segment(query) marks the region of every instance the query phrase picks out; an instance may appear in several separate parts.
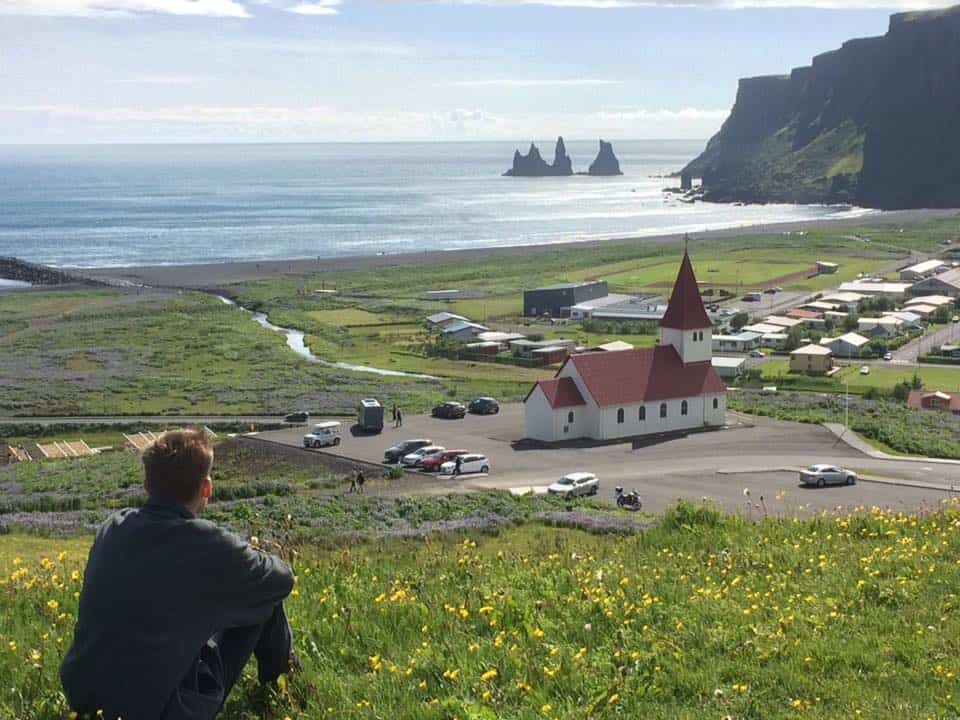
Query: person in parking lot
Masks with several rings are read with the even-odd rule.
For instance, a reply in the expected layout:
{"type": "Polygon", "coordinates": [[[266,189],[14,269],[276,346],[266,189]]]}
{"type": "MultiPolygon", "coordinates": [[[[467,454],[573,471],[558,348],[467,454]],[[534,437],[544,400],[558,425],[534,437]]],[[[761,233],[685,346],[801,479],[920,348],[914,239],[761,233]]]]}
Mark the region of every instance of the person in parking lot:
{"type": "Polygon", "coordinates": [[[399,407],[398,409],[397,407],[396,412],[395,427],[402,427],[403,423],[402,413],[399,407]]]}
{"type": "Polygon", "coordinates": [[[360,495],[364,493],[364,488],[365,478],[362,470],[358,470],[355,481],[357,487],[357,491],[360,495]]]}
{"type": "Polygon", "coordinates": [[[461,474],[462,464],[462,456],[458,455],[455,459],[455,463],[454,476],[458,476],[461,474]]]}
{"type": "Polygon", "coordinates": [[[213,523],[199,519],[212,493],[210,473],[214,455],[209,436],[201,430],[165,432],[143,453],[144,485],[148,498],[142,508],[122,510],[111,515],[98,530],[86,566],[72,645],[61,664],[60,675],[67,701],[76,713],[135,720],[211,720],[216,717],[252,654],[256,657],[260,683],[269,684],[298,666],[283,602],[295,586],[293,571],[283,560],[263,552],[213,523]]]}

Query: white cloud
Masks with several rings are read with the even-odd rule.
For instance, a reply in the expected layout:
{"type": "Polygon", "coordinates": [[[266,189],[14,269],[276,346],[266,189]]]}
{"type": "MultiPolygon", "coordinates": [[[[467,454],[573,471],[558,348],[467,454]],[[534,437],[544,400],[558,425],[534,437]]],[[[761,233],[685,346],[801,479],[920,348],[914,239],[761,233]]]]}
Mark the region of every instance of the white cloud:
{"type": "Polygon", "coordinates": [[[705,139],[715,132],[729,112],[725,110],[686,108],[676,110],[616,107],[594,112],[499,114],[476,108],[462,108],[446,110],[364,111],[319,106],[297,107],[267,105],[251,106],[219,106],[111,107],[68,105],[0,105],[0,119],[6,114],[21,118],[40,127],[54,127],[58,133],[77,133],[87,141],[157,141],[198,140],[224,141],[249,139],[268,140],[406,140],[517,139],[541,137],[544,132],[562,134],[569,138],[672,138],[705,139]]]}
{"type": "Polygon", "coordinates": [[[602,86],[623,84],[622,80],[608,79],[580,78],[560,79],[517,79],[504,78],[500,79],[455,80],[452,85],[463,86],[484,86],[513,88],[546,87],[556,86],[564,87],[602,86]]]}
{"type": "Polygon", "coordinates": [[[245,18],[250,17],[244,6],[235,0],[0,0],[0,15],[69,16],[79,17],[118,16],[146,13],[179,15],[186,16],[204,16],[245,18]]]}
{"type": "Polygon", "coordinates": [[[923,10],[945,8],[956,4],[956,0],[451,0],[460,4],[505,5],[541,5],[557,7],[607,9],[647,6],[668,7],[686,7],[710,9],[780,8],[795,7],[850,10],[861,9],[923,10]]]}
{"type": "Polygon", "coordinates": [[[338,7],[341,3],[341,0],[316,0],[313,2],[304,1],[285,9],[289,12],[302,15],[335,15],[339,12],[338,7]]]}

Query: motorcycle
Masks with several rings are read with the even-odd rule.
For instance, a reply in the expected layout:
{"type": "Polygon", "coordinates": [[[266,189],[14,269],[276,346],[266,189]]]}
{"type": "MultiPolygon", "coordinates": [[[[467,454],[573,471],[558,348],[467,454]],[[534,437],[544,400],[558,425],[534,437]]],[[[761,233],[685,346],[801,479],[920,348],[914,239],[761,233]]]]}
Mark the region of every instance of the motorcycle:
{"type": "Polygon", "coordinates": [[[642,501],[640,495],[634,490],[625,493],[622,487],[617,487],[615,490],[617,506],[630,511],[639,511],[642,506],[642,501]]]}

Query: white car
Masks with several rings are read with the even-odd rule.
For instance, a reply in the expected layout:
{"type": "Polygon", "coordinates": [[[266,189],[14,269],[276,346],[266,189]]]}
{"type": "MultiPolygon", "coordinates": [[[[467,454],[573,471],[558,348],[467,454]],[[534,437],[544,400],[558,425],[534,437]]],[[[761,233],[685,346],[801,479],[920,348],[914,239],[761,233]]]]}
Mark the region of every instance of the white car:
{"type": "Polygon", "coordinates": [[[578,496],[596,495],[599,489],[599,480],[595,474],[588,472],[574,472],[566,475],[559,480],[548,486],[548,493],[557,495],[561,495],[567,498],[572,498],[578,496]]]}
{"type": "Polygon", "coordinates": [[[319,448],[327,446],[338,446],[341,441],[341,423],[337,421],[328,421],[315,424],[310,433],[303,436],[303,448],[319,448]]]}
{"type": "Polygon", "coordinates": [[[870,373],[870,367],[866,365],[860,367],[859,374],[862,375],[869,375],[870,373]]]}
{"type": "Polygon", "coordinates": [[[800,472],[800,481],[805,485],[811,486],[824,487],[829,484],[841,484],[852,485],[856,483],[858,477],[853,472],[837,466],[822,464],[816,464],[800,472]]]}
{"type": "MultiPolygon", "coordinates": [[[[459,456],[461,464],[460,469],[460,474],[475,473],[481,473],[485,474],[489,473],[490,465],[486,456],[482,454],[471,453],[459,456]]],[[[444,463],[440,469],[440,474],[451,475],[455,473],[457,465],[456,460],[444,463]]]]}
{"type": "Polygon", "coordinates": [[[403,456],[400,462],[405,467],[416,467],[426,456],[436,453],[442,452],[446,449],[441,446],[428,445],[430,446],[425,446],[403,456]]]}

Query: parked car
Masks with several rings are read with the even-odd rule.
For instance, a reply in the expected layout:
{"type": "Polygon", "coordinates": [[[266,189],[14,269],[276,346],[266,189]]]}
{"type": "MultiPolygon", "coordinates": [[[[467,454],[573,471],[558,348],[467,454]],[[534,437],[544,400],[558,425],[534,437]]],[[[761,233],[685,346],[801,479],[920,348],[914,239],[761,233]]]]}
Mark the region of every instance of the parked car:
{"type": "Polygon", "coordinates": [[[419,466],[421,461],[426,457],[435,453],[441,452],[445,449],[441,446],[427,445],[403,456],[400,461],[402,466],[414,468],[419,466]]]}
{"type": "Polygon", "coordinates": [[[319,448],[327,446],[338,446],[341,441],[341,423],[338,421],[328,421],[315,424],[310,432],[303,437],[303,447],[308,448],[319,448]]]}
{"type": "Polygon", "coordinates": [[[284,422],[288,423],[299,424],[307,423],[309,420],[309,413],[305,412],[294,412],[296,413],[291,413],[285,416],[284,422]]]}
{"type": "Polygon", "coordinates": [[[465,455],[470,452],[465,449],[455,449],[453,450],[445,450],[425,456],[420,462],[420,469],[426,472],[439,472],[442,465],[449,461],[455,461],[455,458],[460,455],[465,455]]]}
{"type": "Polygon", "coordinates": [[[447,419],[460,419],[466,416],[466,407],[461,403],[452,401],[448,401],[434,407],[431,412],[432,417],[447,419]]]}
{"type": "Polygon", "coordinates": [[[816,464],[800,472],[800,481],[805,485],[811,486],[824,487],[829,484],[841,484],[852,485],[856,483],[858,477],[853,472],[836,466],[824,464],[816,464]]]}
{"type": "Polygon", "coordinates": [[[762,351],[758,350],[754,349],[756,350],[751,350],[749,354],[751,358],[752,357],[757,358],[761,358],[765,357],[765,355],[762,351]]]}
{"type": "MultiPolygon", "coordinates": [[[[485,455],[473,453],[475,454],[466,454],[461,456],[460,474],[477,473],[489,473],[490,467],[488,459],[485,455]]],[[[452,461],[448,461],[442,464],[440,470],[441,474],[451,475],[455,472],[456,466],[456,458],[452,461]]]]}
{"type": "Polygon", "coordinates": [[[892,352],[887,352],[883,354],[883,360],[887,361],[891,361],[893,359],[893,355],[892,352]]]}
{"type": "Polygon", "coordinates": [[[422,447],[432,445],[432,441],[428,439],[409,439],[389,448],[384,453],[384,461],[390,463],[398,463],[402,457],[422,447]]]}
{"type": "Polygon", "coordinates": [[[568,499],[579,496],[596,495],[599,489],[599,480],[595,474],[588,472],[574,472],[563,476],[560,480],[553,483],[548,486],[548,493],[557,495],[561,495],[568,499]]]}
{"type": "Polygon", "coordinates": [[[864,375],[869,375],[870,373],[870,367],[866,365],[862,365],[859,370],[859,374],[864,375]]]}
{"type": "Polygon", "coordinates": [[[778,395],[778,390],[776,386],[765,386],[761,388],[760,395],[778,395]]]}
{"type": "Polygon", "coordinates": [[[499,414],[500,408],[498,401],[491,397],[480,397],[473,400],[469,405],[469,412],[473,414],[499,414]]]}

